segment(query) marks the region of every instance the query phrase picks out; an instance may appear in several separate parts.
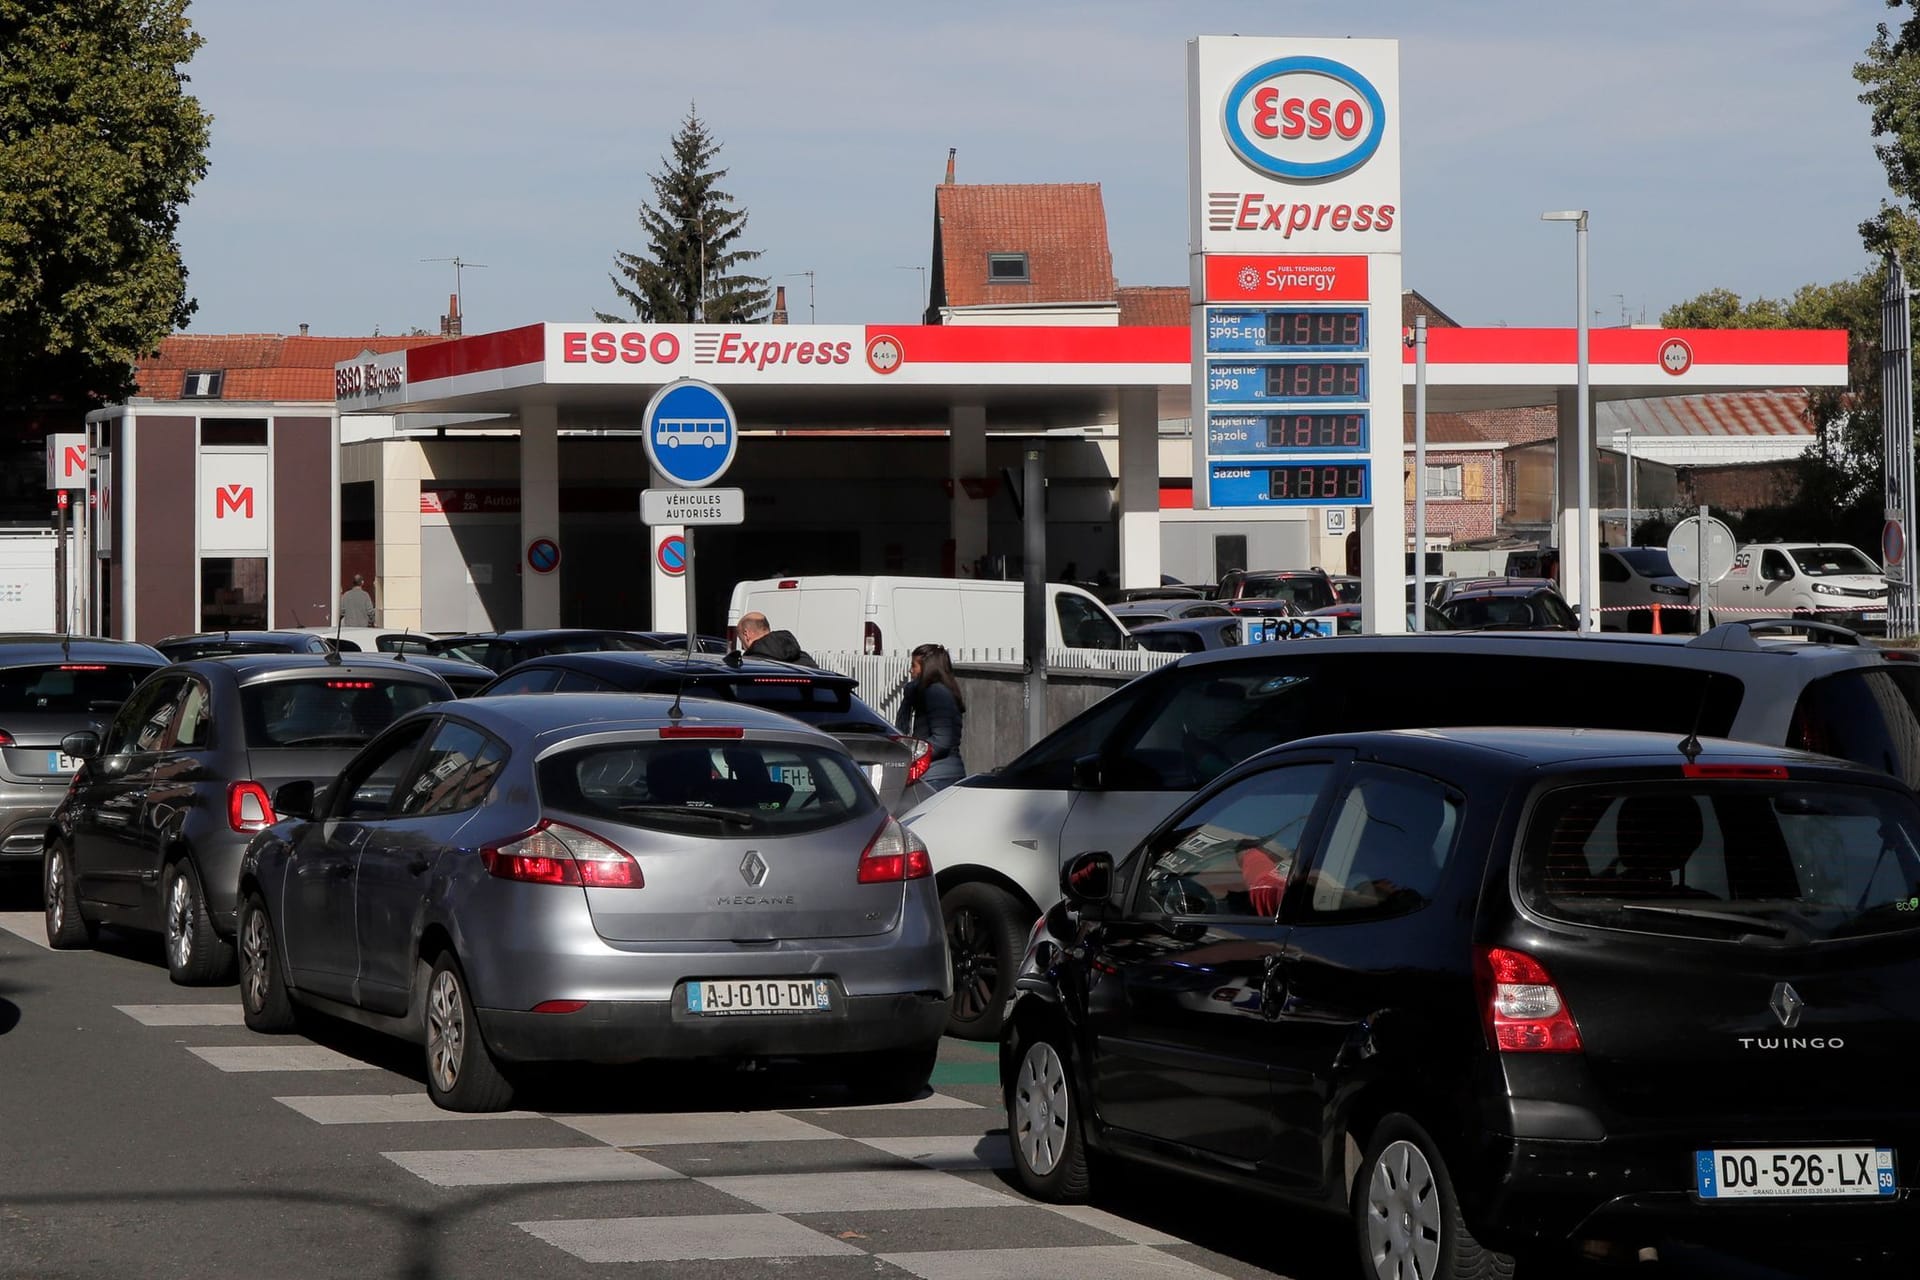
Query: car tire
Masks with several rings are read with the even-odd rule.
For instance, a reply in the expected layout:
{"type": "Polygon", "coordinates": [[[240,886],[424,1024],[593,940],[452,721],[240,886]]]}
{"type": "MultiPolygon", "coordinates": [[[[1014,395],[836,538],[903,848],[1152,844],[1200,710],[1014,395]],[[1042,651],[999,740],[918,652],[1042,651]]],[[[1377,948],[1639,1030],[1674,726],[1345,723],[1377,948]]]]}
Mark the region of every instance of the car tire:
{"type": "Polygon", "coordinates": [[[928,1089],[937,1058],[938,1041],[926,1046],[856,1055],[846,1060],[844,1078],[850,1092],[862,1103],[893,1103],[913,1100],[928,1089]]]}
{"type": "Polygon", "coordinates": [[[256,892],[249,894],[242,906],[236,938],[241,1002],[246,1026],[256,1032],[278,1034],[297,1030],[302,1020],[299,1011],[293,1004],[286,982],[276,935],[263,898],[256,892]]]}
{"type": "Polygon", "coordinates": [[[213,925],[200,877],[190,858],[182,857],[167,865],[163,878],[162,909],[162,931],[169,977],[179,985],[205,985],[227,980],[235,961],[233,944],[219,937],[213,925]]]}
{"type": "Polygon", "coordinates": [[[1363,1275],[1373,1280],[1396,1280],[1403,1275],[1444,1276],[1462,1280],[1510,1280],[1516,1270],[1515,1258],[1482,1245],[1465,1224],[1451,1178],[1437,1145],[1423,1128],[1406,1115],[1389,1115],[1375,1128],[1351,1192],[1350,1208],[1363,1275]]]}
{"type": "Polygon", "coordinates": [[[86,919],[80,902],[70,849],[63,843],[56,841],[48,846],[43,857],[42,877],[46,938],[51,949],[78,949],[93,946],[97,940],[99,925],[86,919]]]}
{"type": "Polygon", "coordinates": [[[1051,1203],[1084,1203],[1090,1198],[1092,1181],[1089,1157],[1085,1141],[1085,1117],[1064,1040],[1048,1033],[1016,1042],[1014,1076],[1004,1084],[1008,1134],[1016,1177],[1021,1187],[1034,1198],[1051,1203]]]}
{"type": "Polygon", "coordinates": [[[942,894],[941,907],[947,935],[954,989],[946,1031],[949,1035],[968,1040],[992,1041],[1000,1037],[1006,1003],[1011,996],[1031,920],[1014,896],[984,883],[965,883],[942,894]]]}
{"type": "Polygon", "coordinates": [[[426,999],[426,1063],[429,1096],[438,1107],[455,1112],[491,1112],[508,1108],[515,1092],[485,1043],[463,975],[451,952],[444,952],[433,962],[426,999]]]}

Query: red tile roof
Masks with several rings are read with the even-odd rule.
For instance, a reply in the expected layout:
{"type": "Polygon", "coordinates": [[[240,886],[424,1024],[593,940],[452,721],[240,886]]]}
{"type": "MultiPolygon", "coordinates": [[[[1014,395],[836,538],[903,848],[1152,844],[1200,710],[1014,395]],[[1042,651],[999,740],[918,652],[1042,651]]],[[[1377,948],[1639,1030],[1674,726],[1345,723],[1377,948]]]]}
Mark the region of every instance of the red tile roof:
{"type": "Polygon", "coordinates": [[[1013,305],[1076,302],[1112,302],[1116,292],[1102,199],[1098,183],[1069,184],[942,184],[936,187],[934,306],[1013,305]],[[1030,280],[1026,283],[988,284],[988,253],[1026,253],[1030,280]]]}
{"type": "MultiPolygon", "coordinates": [[[[1427,442],[1430,447],[1451,444],[1498,442],[1500,437],[1486,433],[1467,414],[1450,412],[1429,412],[1427,416],[1427,442]]],[[[1410,445],[1415,439],[1415,415],[1409,412],[1404,414],[1404,441],[1410,445]]]]}
{"type": "Polygon", "coordinates": [[[1190,289],[1179,286],[1130,286],[1115,289],[1115,298],[1119,306],[1119,323],[1123,326],[1138,325],[1183,327],[1191,323],[1191,308],[1190,289]]]}
{"type": "Polygon", "coordinates": [[[318,337],[265,334],[222,335],[176,334],[163,340],[159,352],[137,364],[137,397],[170,402],[181,399],[185,372],[221,369],[225,374],[219,400],[230,402],[265,401],[310,401],[331,403],[334,399],[334,365],[368,351],[386,353],[446,340],[439,336],[318,337]]]}

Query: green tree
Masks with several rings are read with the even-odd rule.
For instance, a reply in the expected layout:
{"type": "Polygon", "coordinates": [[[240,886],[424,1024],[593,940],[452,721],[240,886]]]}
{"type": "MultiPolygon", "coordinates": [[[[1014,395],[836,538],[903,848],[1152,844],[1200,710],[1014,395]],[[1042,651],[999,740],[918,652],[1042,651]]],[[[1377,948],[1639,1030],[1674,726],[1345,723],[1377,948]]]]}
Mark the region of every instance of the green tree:
{"type": "Polygon", "coordinates": [[[0,0],[0,401],[15,408],[94,407],[132,393],[135,363],[191,317],[197,305],[186,294],[187,275],[175,237],[181,208],[205,171],[210,119],[188,92],[184,68],[202,43],[185,18],[188,0],[0,0]]]}
{"type": "MultiPolygon", "coordinates": [[[[1887,23],[1877,24],[1876,35],[1852,74],[1865,89],[1858,98],[1871,109],[1871,134],[1877,141],[1875,151],[1886,171],[1894,201],[1882,200],[1879,211],[1859,228],[1869,251],[1878,257],[1896,251],[1903,262],[1912,263],[1915,250],[1920,248],[1920,220],[1916,220],[1914,203],[1920,196],[1920,13],[1909,13],[1896,34],[1887,23]]],[[[1914,0],[1887,0],[1888,9],[1912,9],[1914,0]]]]}
{"type": "MultiPolygon", "coordinates": [[[[662,158],[663,171],[649,175],[656,202],[642,205],[637,216],[649,242],[645,253],[616,252],[616,273],[609,275],[617,294],[641,323],[754,323],[764,318],[771,301],[767,278],[745,274],[742,269],[762,254],[734,247],[747,222],[746,210],[732,208],[733,197],[717,185],[729,170],[712,166],[721,147],[691,107],[671,145],[671,155],[662,158]]],[[[606,323],[626,322],[630,317],[600,313],[597,318],[606,323]]]]}

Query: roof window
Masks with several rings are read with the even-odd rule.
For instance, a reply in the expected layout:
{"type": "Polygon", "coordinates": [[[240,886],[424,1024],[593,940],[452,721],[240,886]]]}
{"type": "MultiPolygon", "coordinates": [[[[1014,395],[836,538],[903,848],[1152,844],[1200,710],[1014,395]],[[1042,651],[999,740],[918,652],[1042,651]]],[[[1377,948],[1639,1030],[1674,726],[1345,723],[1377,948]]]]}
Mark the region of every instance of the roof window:
{"type": "Polygon", "coordinates": [[[185,373],[183,380],[182,399],[220,399],[224,377],[224,370],[190,370],[185,373]]]}
{"type": "Polygon", "coordinates": [[[1030,281],[1027,253],[988,253],[988,283],[1026,283],[1030,281]]]}

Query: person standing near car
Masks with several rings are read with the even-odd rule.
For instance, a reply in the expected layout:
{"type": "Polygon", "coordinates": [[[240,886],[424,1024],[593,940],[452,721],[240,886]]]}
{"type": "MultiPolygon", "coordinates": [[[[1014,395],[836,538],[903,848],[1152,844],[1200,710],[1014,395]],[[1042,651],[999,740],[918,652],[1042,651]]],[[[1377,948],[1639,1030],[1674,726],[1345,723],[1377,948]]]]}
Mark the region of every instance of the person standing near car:
{"type": "Polygon", "coordinates": [[[340,625],[347,627],[372,627],[376,625],[373,597],[364,589],[364,577],[360,574],[354,574],[350,588],[342,594],[339,605],[340,625]]]}
{"type": "Polygon", "coordinates": [[[965,703],[946,648],[937,644],[923,644],[912,650],[909,682],[895,723],[899,729],[930,744],[932,762],[921,783],[931,791],[940,791],[966,775],[961,749],[965,703]]]}
{"type": "Polygon", "coordinates": [[[801,647],[796,637],[789,630],[773,630],[764,614],[756,611],[743,614],[736,625],[738,638],[745,656],[764,658],[810,666],[818,666],[813,657],[801,647]]]}

